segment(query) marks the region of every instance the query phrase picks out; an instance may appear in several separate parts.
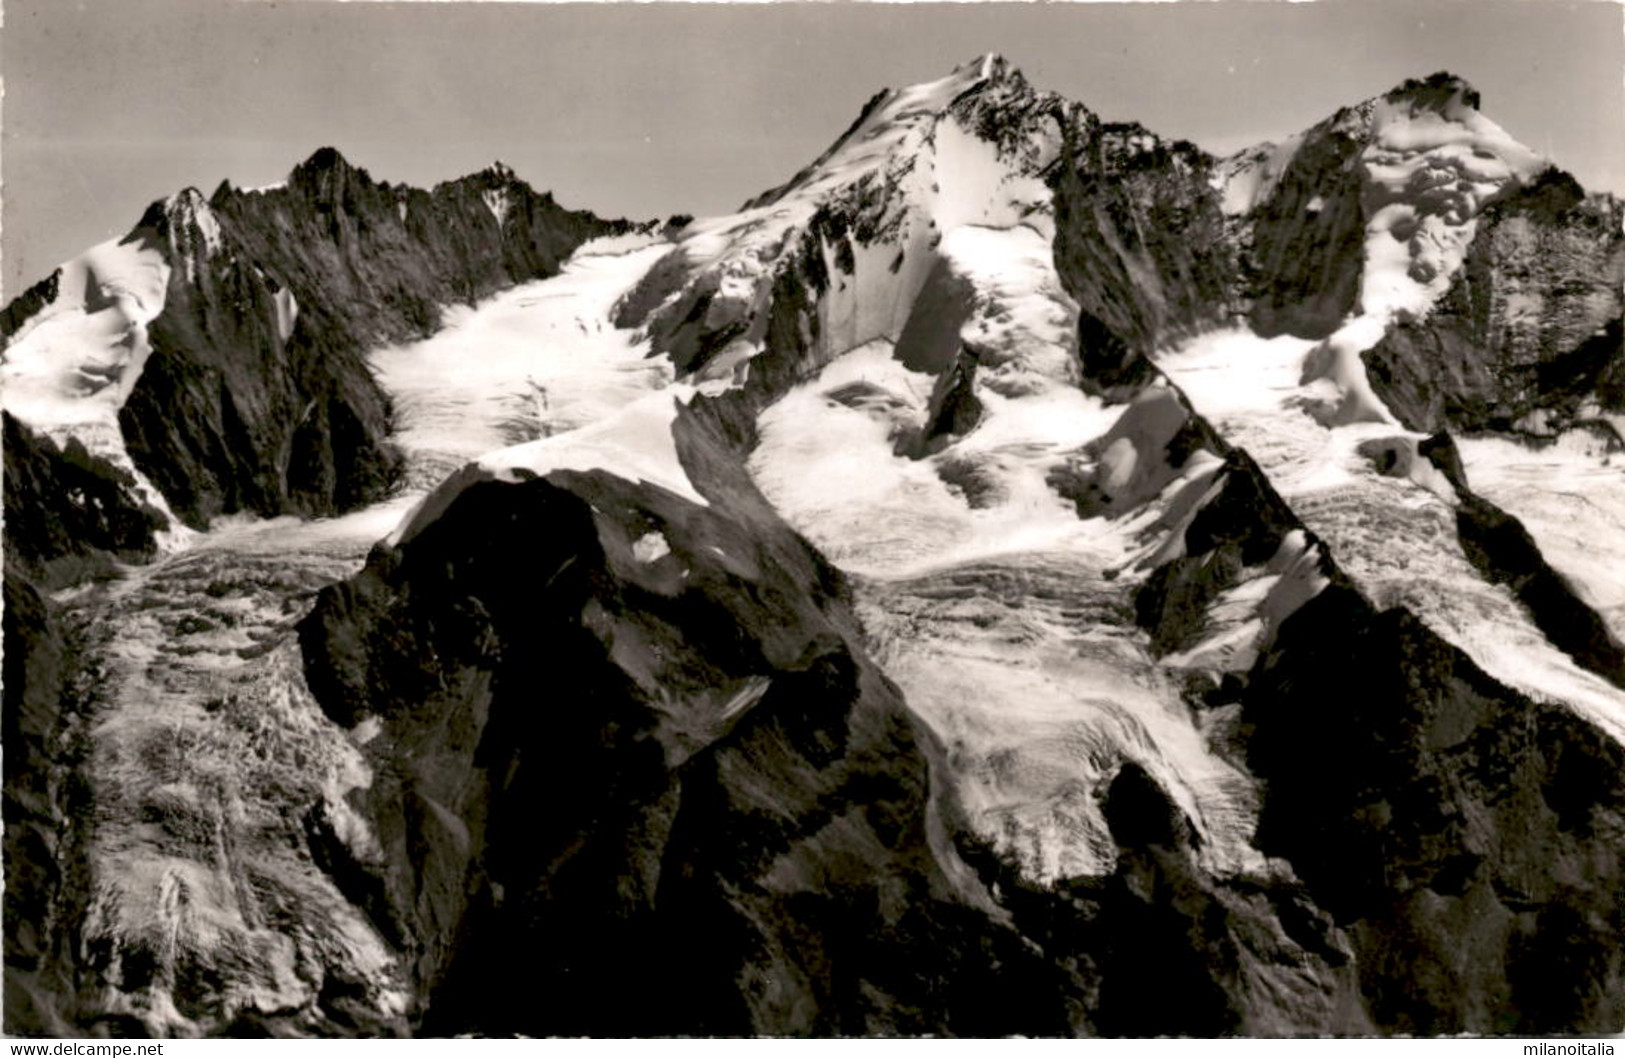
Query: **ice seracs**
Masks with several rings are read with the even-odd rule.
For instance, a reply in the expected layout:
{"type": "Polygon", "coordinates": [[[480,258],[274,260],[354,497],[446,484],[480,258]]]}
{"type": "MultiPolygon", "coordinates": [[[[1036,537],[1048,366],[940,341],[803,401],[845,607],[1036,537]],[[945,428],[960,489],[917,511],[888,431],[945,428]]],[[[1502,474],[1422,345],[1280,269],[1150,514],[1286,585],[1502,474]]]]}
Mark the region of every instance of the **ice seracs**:
{"type": "Polygon", "coordinates": [[[1303,133],[1283,141],[1246,150],[1220,162],[1211,178],[1223,211],[1241,232],[1256,222],[1291,228],[1292,218],[1277,215],[1282,206],[1298,202],[1308,226],[1328,207],[1321,193],[1304,198],[1305,185],[1343,189],[1331,224],[1312,229],[1319,240],[1341,239],[1337,224],[1363,218],[1362,260],[1354,311],[1305,362],[1305,381],[1321,381],[1316,413],[1331,423],[1396,422],[1366,381],[1361,358],[1394,324],[1424,319],[1460,271],[1481,210],[1537,178],[1550,164],[1519,144],[1477,110],[1478,95],[1460,78],[1438,73],[1343,110],[1303,133]]]}

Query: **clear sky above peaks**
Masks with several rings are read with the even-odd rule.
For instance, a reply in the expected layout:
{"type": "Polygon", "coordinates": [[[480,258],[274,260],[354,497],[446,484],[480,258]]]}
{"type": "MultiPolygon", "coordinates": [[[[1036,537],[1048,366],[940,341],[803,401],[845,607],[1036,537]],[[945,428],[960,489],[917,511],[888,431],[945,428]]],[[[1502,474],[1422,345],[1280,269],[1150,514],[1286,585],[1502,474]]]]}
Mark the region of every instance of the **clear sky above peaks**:
{"type": "Polygon", "coordinates": [[[1323,0],[1313,3],[1231,0],[1210,3],[728,4],[382,3],[303,0],[5,0],[0,62],[3,75],[4,299],[92,244],[130,229],[148,202],[191,184],[209,193],[223,177],[242,187],[276,182],[319,146],[332,145],[380,179],[426,186],[502,161],[567,205],[634,217],[727,212],[818,156],[877,89],[934,79],[981,52],[1000,51],[1036,85],[1081,101],[1108,119],[1130,119],[1221,153],[1291,133],[1408,78],[1448,68],[1480,89],[1485,114],[1597,190],[1625,191],[1625,7],[1603,0],[1323,0]]]}

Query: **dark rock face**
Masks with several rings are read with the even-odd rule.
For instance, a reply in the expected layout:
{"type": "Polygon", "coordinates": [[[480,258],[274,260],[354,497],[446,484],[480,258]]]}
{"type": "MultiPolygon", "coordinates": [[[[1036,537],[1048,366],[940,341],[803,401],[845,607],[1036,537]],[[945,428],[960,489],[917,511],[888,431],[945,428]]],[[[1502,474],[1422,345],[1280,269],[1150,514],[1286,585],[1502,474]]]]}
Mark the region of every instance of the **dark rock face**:
{"type": "Polygon", "coordinates": [[[783,525],[749,484],[719,431],[691,413],[678,433],[685,463],[710,507],[600,472],[562,472],[517,484],[475,483],[401,549],[378,549],[359,578],[327,591],[301,629],[310,686],[341,724],[371,714],[384,724],[371,750],[378,773],[365,804],[385,848],[385,862],[352,867],[352,886],[382,926],[409,950],[425,1030],[622,1035],[1065,1031],[1050,973],[1009,932],[959,894],[936,861],[927,803],[932,745],[862,649],[840,575],[783,525]],[[652,533],[666,549],[643,550],[652,533]]]}
{"type": "Polygon", "coordinates": [[[55,1016],[53,998],[72,993],[66,970],[72,964],[66,920],[56,902],[63,878],[79,869],[65,844],[64,823],[73,791],[60,733],[67,720],[63,702],[77,670],[73,641],[45,592],[86,579],[111,575],[115,560],[140,561],[150,557],[167,520],[142,502],[130,476],[71,441],[63,449],[2,412],[4,430],[5,558],[4,562],[3,703],[5,908],[5,1026],[12,1034],[71,1035],[55,1016]]]}
{"type": "Polygon", "coordinates": [[[921,439],[928,450],[932,442],[967,435],[982,418],[983,409],[974,389],[977,361],[975,356],[967,352],[957,357],[953,365],[940,375],[930,399],[928,416],[921,439]]]}
{"type": "Polygon", "coordinates": [[[1439,434],[1425,442],[1421,453],[1445,473],[1457,490],[1457,530],[1466,555],[1489,582],[1507,584],[1553,644],[1572,656],[1578,663],[1616,684],[1625,687],[1625,651],[1600,615],[1577,595],[1572,585],[1546,561],[1532,537],[1518,519],[1473,493],[1468,485],[1457,448],[1448,434],[1439,434]]]}
{"type": "Polygon", "coordinates": [[[193,198],[184,207],[152,212],[137,235],[185,261],[171,272],[164,310],[149,326],[152,354],[119,417],[131,458],[164,494],[179,517],[201,529],[216,515],[244,511],[266,516],[287,512],[315,515],[345,509],[383,494],[392,482],[397,460],[387,443],[388,408],[361,358],[361,346],[291,291],[222,233],[217,250],[203,244],[189,212],[208,208],[193,198]],[[290,327],[289,294],[300,308],[290,327]]]}
{"type": "MultiPolygon", "coordinates": [[[[1362,1003],[1375,1031],[1421,1033],[1613,1032],[1620,1022],[1622,895],[1625,788],[1618,769],[1625,755],[1605,734],[1562,708],[1542,705],[1496,683],[1402,607],[1378,614],[1324,555],[1320,566],[1329,586],[1285,620],[1253,670],[1209,694],[1200,704],[1241,703],[1240,753],[1265,786],[1258,847],[1290,863],[1305,885],[1296,899],[1346,942],[1362,1003]]],[[[1244,453],[1231,453],[1220,491],[1186,531],[1187,555],[1156,569],[1139,594],[1139,618],[1160,650],[1181,649],[1198,636],[1208,603],[1236,581],[1238,570],[1266,558],[1298,522],[1244,453]]],[[[1484,562],[1510,580],[1526,553],[1497,539],[1513,532],[1490,506],[1470,496],[1462,514],[1464,542],[1484,538],[1484,562]]],[[[1534,613],[1586,628],[1557,602],[1543,562],[1514,581],[1534,613]]],[[[1167,825],[1155,817],[1135,821],[1136,830],[1166,838],[1167,825]]]]}
{"type": "MultiPolygon", "coordinates": [[[[244,193],[223,185],[210,203],[191,190],[153,206],[128,238],[158,251],[171,271],[163,311],[147,326],[152,354],[119,419],[131,457],[185,521],[201,528],[214,516],[230,512],[324,514],[358,506],[382,496],[392,485],[398,460],[387,441],[389,408],[362,356],[375,343],[419,338],[437,327],[440,304],[473,301],[520,281],[550,275],[581,241],[631,226],[565,210],[499,168],[425,192],[374,183],[331,151],[322,151],[294,172],[286,189],[244,193]]],[[[149,561],[168,520],[145,503],[135,478],[72,440],[61,446],[5,414],[5,680],[6,1028],[10,1032],[62,1036],[84,1031],[140,1034],[143,1021],[70,999],[96,990],[109,953],[78,950],[78,929],[93,895],[83,848],[84,818],[106,791],[94,791],[81,730],[97,680],[111,678],[86,657],[82,623],[47,594],[64,586],[118,575],[115,563],[149,561]]],[[[59,295],[60,272],[27,291],[0,314],[0,338],[8,340],[59,295]]],[[[380,1031],[378,1018],[347,1019],[349,983],[330,973],[321,998],[329,1031],[380,1031]]],[[[207,966],[173,992],[189,1017],[223,997],[207,966]]],[[[330,849],[343,849],[318,810],[306,822],[314,854],[336,873],[344,868],[330,849]]],[[[284,1033],[303,1016],[296,1012],[237,1024],[235,1031],[284,1033]]],[[[122,967],[133,993],[156,970],[133,956],[122,967]]],[[[208,630],[207,623],[181,624],[176,635],[208,630]]]]}
{"type": "Polygon", "coordinates": [[[1264,851],[1289,858],[1316,898],[1352,936],[1372,1020],[1387,1031],[1425,1033],[1615,1032],[1622,1021],[1620,933],[1625,924],[1625,891],[1621,884],[1625,805],[1621,750],[1601,732],[1562,709],[1541,705],[1493,682],[1402,608],[1378,614],[1351,591],[1333,588],[1286,621],[1275,647],[1253,672],[1244,714],[1253,731],[1247,761],[1269,785],[1259,837],[1264,851]],[[1312,746],[1338,746],[1336,754],[1305,752],[1312,746]]]}
{"type": "MultiPolygon", "coordinates": [[[[1620,951],[1625,790],[1617,770],[1625,755],[1605,734],[1565,710],[1536,703],[1492,680],[1402,607],[1378,614],[1323,553],[1319,567],[1329,586],[1288,618],[1252,670],[1199,700],[1200,706],[1241,703],[1239,751],[1265,786],[1258,846],[1290,863],[1305,885],[1297,899],[1345,936],[1362,1003],[1376,1031],[1422,1033],[1612,1032],[1619,1024],[1620,951]]],[[[1246,453],[1230,452],[1218,491],[1185,532],[1186,555],[1156,569],[1138,595],[1139,619],[1160,651],[1182,649],[1201,636],[1206,607],[1248,567],[1261,563],[1299,523],[1246,453]]],[[[1511,581],[1536,617],[1583,635],[1585,611],[1505,515],[1467,493],[1461,515],[1464,545],[1493,577],[1511,581]]],[[[1135,830],[1166,837],[1166,823],[1136,818],[1135,830]]]]}
{"type": "Polygon", "coordinates": [[[1187,553],[1156,567],[1136,597],[1137,620],[1151,634],[1153,648],[1162,654],[1187,648],[1199,640],[1205,631],[1208,608],[1222,592],[1238,583],[1244,567],[1260,565],[1274,555],[1289,532],[1302,527],[1246,452],[1226,447],[1225,463],[1214,480],[1219,492],[1201,508],[1186,531],[1187,553]]]}
{"type": "Polygon", "coordinates": [[[1402,323],[1363,356],[1373,387],[1404,424],[1418,430],[1507,430],[1547,436],[1584,421],[1597,410],[1625,409],[1621,319],[1625,312],[1625,244],[1619,203],[1606,195],[1587,198],[1569,175],[1555,170],[1483,210],[1463,268],[1427,319],[1402,323]]]}
{"type": "Polygon", "coordinates": [[[1331,334],[1356,305],[1363,265],[1366,216],[1364,176],[1360,159],[1367,142],[1359,115],[1347,109],[1308,131],[1272,194],[1249,217],[1250,238],[1243,265],[1252,304],[1251,320],[1258,333],[1268,336],[1285,333],[1318,338],[1331,334]]]}
{"type": "Polygon", "coordinates": [[[1215,160],[1189,143],[1159,139],[1138,125],[1095,124],[1069,146],[1052,182],[1056,214],[1055,265],[1081,310],[1080,351],[1088,384],[1110,392],[1145,380],[1136,362],[1168,338],[1222,322],[1236,309],[1237,258],[1214,190],[1208,185],[1215,160]]]}
{"type": "MultiPolygon", "coordinates": [[[[1088,897],[1137,938],[1165,937],[1152,961],[1099,925],[1078,944],[1080,976],[1098,986],[1094,1029],[1122,1033],[1243,1031],[1247,1008],[1226,985],[1240,964],[1233,936],[1260,937],[1276,921],[1313,957],[1316,1002],[1335,1032],[1613,1032],[1620,1022],[1624,802],[1618,746],[1586,721],[1499,685],[1404,609],[1376,613],[1321,547],[1318,565],[1327,587],[1285,619],[1255,666],[1189,698],[1194,708],[1240,709],[1230,749],[1264,784],[1259,848],[1291,865],[1302,885],[1248,886],[1209,878],[1179,854],[1181,822],[1148,776],[1124,773],[1110,800],[1113,833],[1126,847],[1116,876],[1090,885],[1088,897]],[[1188,972],[1189,1020],[1175,1029],[1168,1010],[1139,1010],[1133,996],[1188,972]],[[1168,951],[1201,951],[1188,970],[1168,951]]],[[[1142,429],[1145,454],[1176,467],[1176,456],[1201,447],[1225,459],[1211,494],[1184,531],[1184,554],[1155,568],[1137,595],[1137,616],[1159,654],[1186,649],[1207,635],[1210,605],[1299,530],[1310,547],[1320,547],[1251,458],[1207,425],[1156,424],[1140,406],[1162,381],[1145,354],[1177,327],[1160,314],[1160,298],[1127,284],[1114,296],[1116,316],[1101,316],[1100,227],[1077,181],[1061,179],[1057,267],[1083,311],[1079,348],[1088,386],[1131,404],[1118,433],[1142,429]]],[[[1309,336],[1328,333],[1355,304],[1364,220],[1356,158],[1362,146],[1352,111],[1311,132],[1274,193],[1252,217],[1241,264],[1256,330],[1309,336]]],[[[1466,491],[1458,456],[1441,440],[1423,449],[1463,491],[1459,528],[1466,551],[1488,579],[1507,582],[1554,641],[1612,680],[1618,662],[1605,628],[1543,560],[1517,522],[1466,491]]],[[[1537,241],[1567,247],[1529,288],[1564,290],[1544,317],[1548,346],[1593,335],[1619,288],[1591,213],[1574,206],[1550,210],[1537,241]],[[1565,285],[1551,274],[1582,260],[1594,275],[1565,285]]],[[[1402,349],[1390,338],[1371,359],[1374,384],[1385,362],[1432,373],[1406,392],[1464,394],[1441,375],[1447,358],[1402,349]]],[[[1485,275],[1488,256],[1513,237],[1496,227],[1556,193],[1536,188],[1497,205],[1464,275],[1485,275]]],[[[1613,353],[1573,355],[1570,391],[1594,398],[1613,353]]],[[[1057,484],[1087,515],[1112,510],[1113,497],[1083,481],[1057,484]]],[[[1455,363],[1495,363],[1487,330],[1461,341],[1455,363]]],[[[1009,883],[1017,925],[1038,932],[1031,906],[1055,907],[1009,883]]],[[[1380,391],[1396,410],[1411,410],[1392,384],[1380,391]]],[[[1163,277],[1177,270],[1148,258],[1140,271],[1163,277]]],[[[1528,372],[1530,394],[1558,369],[1528,372]]],[[[1531,364],[1541,361],[1540,340],[1520,344],[1531,364]]],[[[1395,333],[1440,333],[1429,323],[1395,333]]],[[[1591,339],[1615,343],[1616,329],[1591,339]]]]}
{"type": "Polygon", "coordinates": [[[49,276],[30,287],[0,311],[0,343],[8,342],[24,323],[57,298],[62,269],[57,269],[49,276]]]}
{"type": "MultiPolygon", "coordinates": [[[[323,590],[298,629],[305,679],[327,717],[364,744],[372,781],[348,796],[378,840],[373,850],[329,801],[292,814],[290,844],[365,912],[400,963],[410,1023],[368,1021],[360,984],[333,976],[316,1000],[326,1030],[618,1035],[1499,1033],[1616,1032],[1625,1016],[1625,751],[1584,719],[1499,685],[1407,609],[1376,610],[1249,456],[1198,414],[1150,358],[1163,342],[1247,315],[1262,334],[1327,335],[1356,307],[1370,190],[1360,168],[1369,112],[1346,110],[1307,133],[1270,193],[1247,217],[1227,216],[1206,154],[1021,89],[992,107],[956,99],[969,128],[1006,151],[1035,123],[1054,121],[1067,146],[1052,168],[1056,269],[1077,305],[1083,386],[1129,408],[1049,480],[1085,519],[1143,511],[1199,456],[1212,462],[1148,531],[1178,536],[1134,593],[1134,619],[1160,658],[1209,639],[1217,603],[1295,541],[1312,584],[1235,670],[1184,697],[1205,737],[1259,781],[1263,866],[1219,877],[1204,866],[1198,827],[1148,769],[1122,764],[1098,801],[1118,854],[1111,874],[1038,886],[978,840],[947,786],[948,755],[868,654],[846,578],[777,516],[744,471],[760,410],[839,352],[830,305],[877,267],[859,262],[900,224],[888,187],[861,186],[795,231],[748,302],[668,256],[620,306],[684,372],[705,370],[739,338],[762,343],[737,389],[685,405],[674,429],[680,461],[706,504],[596,469],[501,481],[471,466],[431,500],[401,544],[378,544],[359,575],[323,590]]],[[[189,523],[232,511],[326,513],[366,503],[390,488],[389,410],[361,358],[368,345],[427,334],[442,306],[550,273],[580,241],[627,226],[562,210],[500,168],[426,192],[387,186],[322,150],[273,192],[188,193],[152,209],[136,232],[173,263],[165,310],[150,326],[153,354],[121,419],[133,458],[189,523]]],[[[1410,426],[1552,430],[1623,405],[1618,210],[1553,175],[1493,206],[1444,306],[1424,323],[1406,323],[1366,355],[1374,385],[1410,426]]],[[[76,644],[41,593],[106,559],[149,557],[161,519],[134,499],[133,482],[75,446],[60,450],[6,418],[5,802],[8,936],[7,1029],[61,1033],[34,994],[73,995],[55,907],[72,762],[57,761],[76,644]]],[[[1457,488],[1460,542],[1483,577],[1509,586],[1550,639],[1592,670],[1625,687],[1625,653],[1511,517],[1473,495],[1446,433],[1417,447],[1457,488]]],[[[938,373],[923,431],[891,439],[913,456],[977,428],[976,353],[958,340],[971,292],[939,261],[925,276],[896,348],[906,364],[938,373]]],[[[971,506],[992,505],[995,482],[970,458],[937,466],[971,506]]],[[[1429,106],[1462,96],[1454,79],[1433,77],[1390,94],[1429,106]]],[[[852,408],[896,398],[862,380],[827,394],[852,408]]],[[[56,295],[49,279],[0,318],[0,334],[56,295]]],[[[811,170],[750,204],[769,205],[794,191],[811,170]]],[[[297,1031],[254,1013],[242,1031],[297,1031]]],[[[1380,438],[1361,451],[1397,462],[1399,449],[1380,438]]]]}
{"type": "MultiPolygon", "coordinates": [[[[62,832],[67,794],[57,735],[64,721],[62,702],[65,686],[73,671],[73,652],[45,599],[8,554],[4,582],[4,709],[0,735],[5,744],[3,813],[6,874],[4,913],[6,918],[4,1018],[9,1035],[70,1035],[71,1031],[54,1017],[51,998],[72,993],[63,949],[69,944],[54,901],[64,875],[76,870],[71,856],[64,855],[62,832]]],[[[8,437],[8,461],[13,448],[8,437]]]]}
{"type": "Polygon", "coordinates": [[[1118,867],[1109,876],[1068,880],[1051,887],[1034,886],[1009,865],[971,849],[966,855],[996,884],[1015,925],[1068,974],[1064,1001],[1072,1011],[1075,1033],[1118,1037],[1325,1034],[1370,1035],[1378,1031],[1364,1013],[1350,940],[1300,883],[1289,879],[1214,878],[1197,865],[1192,823],[1144,768],[1125,764],[1104,795],[1103,808],[1118,848],[1118,867]],[[1259,989],[1270,992],[1269,1002],[1259,1002],[1259,989]]]}
{"type": "Polygon", "coordinates": [[[631,225],[564,210],[501,167],[422,191],[377,182],[326,148],[295,169],[284,188],[244,193],[223,184],[206,204],[194,190],[151,208],[131,236],[163,249],[173,264],[164,310],[150,325],[152,355],[120,417],[131,456],[187,522],[201,527],[213,516],[232,512],[323,514],[351,508],[386,493],[399,467],[388,441],[389,409],[362,357],[375,344],[424,337],[439,325],[439,305],[477,300],[519,282],[555,274],[562,259],[587,238],[629,230],[631,225]]]}
{"type": "Polygon", "coordinates": [[[167,525],[162,515],[142,502],[130,474],[87,452],[75,439],[62,448],[5,413],[0,413],[4,426],[4,490],[8,570],[14,563],[52,588],[62,586],[93,570],[110,556],[130,561],[151,557],[156,545],[155,534],[167,525]]]}

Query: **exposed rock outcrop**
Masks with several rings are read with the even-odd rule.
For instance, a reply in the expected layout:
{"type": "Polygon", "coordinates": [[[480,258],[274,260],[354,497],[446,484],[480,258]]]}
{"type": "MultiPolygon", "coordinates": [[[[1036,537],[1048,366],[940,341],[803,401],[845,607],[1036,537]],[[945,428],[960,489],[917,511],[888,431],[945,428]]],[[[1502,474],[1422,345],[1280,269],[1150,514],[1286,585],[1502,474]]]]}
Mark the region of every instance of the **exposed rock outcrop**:
{"type": "Polygon", "coordinates": [[[57,904],[63,878],[77,869],[64,843],[68,761],[60,750],[65,686],[73,671],[73,652],[39,591],[8,555],[4,580],[4,713],[0,736],[5,743],[3,819],[6,878],[4,912],[6,920],[4,1018],[8,1034],[68,1036],[69,1028],[55,1015],[56,997],[71,993],[70,919],[57,904]]]}
{"type": "Polygon", "coordinates": [[[1133,391],[1148,378],[1142,359],[1175,338],[1223,322],[1242,307],[1237,290],[1239,262],[1212,179],[1218,161],[1188,142],[1165,140],[1139,126],[1091,123],[1078,132],[1052,176],[1056,217],[1055,256],[1057,268],[1081,311],[1079,347],[1086,386],[1111,394],[1133,391]]]}
{"type": "MultiPolygon", "coordinates": [[[[1300,599],[1270,631],[1257,663],[1192,699],[1200,709],[1240,707],[1232,749],[1265,784],[1257,843],[1263,852],[1290,864],[1304,885],[1297,899],[1345,940],[1365,1015],[1377,1032],[1439,1033],[1609,1032],[1619,1025],[1622,845],[1625,807],[1621,746],[1569,710],[1537,702],[1495,681],[1403,607],[1377,612],[1320,548],[1317,572],[1324,586],[1300,599]]],[[[1267,561],[1302,524],[1244,452],[1228,455],[1222,488],[1187,526],[1184,555],[1157,568],[1138,595],[1139,618],[1161,650],[1182,650],[1212,631],[1211,606],[1248,569],[1267,561]]],[[[1492,579],[1509,581],[1544,628],[1582,636],[1599,621],[1542,561],[1508,517],[1466,492],[1461,501],[1462,536],[1492,579]]],[[[1605,638],[1575,647],[1606,650],[1605,638]]]]}
{"type": "Polygon", "coordinates": [[[324,149],[275,190],[239,192],[224,184],[210,202],[191,189],[152,206],[129,237],[91,250],[15,300],[0,319],[7,350],[5,436],[6,1029],[27,1034],[194,1032],[389,1034],[398,1022],[369,937],[356,932],[311,856],[336,869],[322,836],[345,783],[343,751],[301,727],[302,682],[286,673],[277,647],[303,590],[341,575],[341,556],[289,569],[237,555],[237,566],[211,578],[211,555],[149,585],[139,565],[188,538],[176,520],[201,528],[220,513],[329,515],[379,499],[394,483],[389,406],[364,358],[376,344],[420,337],[438,327],[442,306],[470,302],[529,279],[551,275],[581,241],[631,226],[564,210],[501,167],[425,192],[379,184],[324,149]],[[310,850],[294,856],[280,827],[300,832],[300,811],[309,813],[310,850]],[[106,580],[109,585],[53,599],[55,589],[106,580]],[[252,742],[252,765],[219,763],[252,742]],[[143,710],[157,693],[168,711],[160,722],[143,710]],[[193,737],[185,768],[166,755],[193,737]],[[145,762],[130,774],[123,754],[145,762]]]}
{"type": "Polygon", "coordinates": [[[1549,438],[1572,426],[1595,425],[1619,444],[1625,442],[1599,413],[1625,413],[1621,319],[1625,312],[1625,213],[1611,195],[1587,197],[1569,174],[1550,169],[1537,181],[1488,206],[1478,218],[1479,229],[1446,294],[1425,319],[1402,322],[1364,356],[1374,388],[1406,425],[1418,430],[1495,430],[1549,438]]]}
{"type": "Polygon", "coordinates": [[[168,526],[161,514],[143,503],[130,474],[87,451],[72,438],[62,447],[3,412],[6,560],[50,587],[60,587],[93,572],[112,558],[135,562],[150,557],[156,549],[157,534],[168,526]]]}
{"type": "Polygon", "coordinates": [[[1315,898],[1353,937],[1363,992],[1374,1023],[1386,1031],[1424,1033],[1611,1033],[1621,1025],[1622,840],[1625,812],[1620,745],[1566,710],[1537,703],[1490,680],[1462,654],[1401,608],[1378,614],[1352,592],[1334,587],[1287,620],[1274,647],[1253,672],[1242,713],[1251,731],[1247,761],[1269,785],[1258,837],[1265,852],[1289,858],[1315,898]]]}

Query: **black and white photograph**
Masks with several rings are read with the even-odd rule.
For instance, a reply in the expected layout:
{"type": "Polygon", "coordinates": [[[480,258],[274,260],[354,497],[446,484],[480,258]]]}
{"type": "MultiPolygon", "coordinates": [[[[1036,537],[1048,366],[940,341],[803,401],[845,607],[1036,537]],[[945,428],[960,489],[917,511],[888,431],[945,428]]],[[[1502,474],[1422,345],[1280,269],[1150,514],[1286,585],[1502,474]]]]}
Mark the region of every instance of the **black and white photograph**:
{"type": "Polygon", "coordinates": [[[548,1039],[1480,1038],[1507,1054],[1614,1054],[1625,1016],[1625,6],[1610,0],[1229,0],[1158,3],[588,3],[337,0],[4,0],[0,33],[0,401],[4,425],[3,1035],[36,1040],[548,1039]]]}

